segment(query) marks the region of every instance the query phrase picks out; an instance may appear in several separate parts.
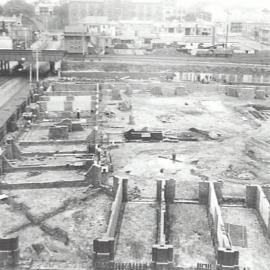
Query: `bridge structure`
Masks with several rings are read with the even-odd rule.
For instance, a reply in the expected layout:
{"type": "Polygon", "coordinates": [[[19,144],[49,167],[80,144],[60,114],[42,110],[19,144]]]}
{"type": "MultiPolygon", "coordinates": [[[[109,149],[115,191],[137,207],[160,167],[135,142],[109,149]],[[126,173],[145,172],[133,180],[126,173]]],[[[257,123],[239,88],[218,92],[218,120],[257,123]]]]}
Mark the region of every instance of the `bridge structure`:
{"type": "MultiPolygon", "coordinates": [[[[66,53],[66,51],[62,50],[33,50],[29,49],[23,50],[1,49],[0,50],[0,72],[7,71],[11,70],[10,69],[10,62],[13,61],[17,61],[18,63],[27,62],[30,64],[30,81],[32,81],[32,72],[33,64],[36,63],[37,67],[39,62],[49,62],[50,64],[50,71],[55,71],[55,63],[62,60],[66,53]]],[[[38,78],[37,76],[37,80],[38,82],[38,78]]]]}

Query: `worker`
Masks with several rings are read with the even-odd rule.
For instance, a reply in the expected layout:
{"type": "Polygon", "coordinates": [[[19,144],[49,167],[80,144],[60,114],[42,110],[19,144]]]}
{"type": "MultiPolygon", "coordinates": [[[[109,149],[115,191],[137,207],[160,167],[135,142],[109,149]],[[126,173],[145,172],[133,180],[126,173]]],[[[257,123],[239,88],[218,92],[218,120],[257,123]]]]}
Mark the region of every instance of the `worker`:
{"type": "Polygon", "coordinates": [[[80,109],[78,107],[76,110],[76,115],[77,119],[80,119],[80,109]]]}
{"type": "Polygon", "coordinates": [[[165,171],[162,167],[160,170],[160,172],[158,178],[160,180],[164,180],[165,178],[165,171]]]}
{"type": "Polygon", "coordinates": [[[100,145],[97,145],[95,151],[96,149],[96,156],[99,163],[101,159],[101,155],[102,149],[100,147],[100,145]]]}
{"type": "Polygon", "coordinates": [[[173,151],[172,155],[172,159],[174,163],[176,160],[176,155],[175,151],[173,151]]]}

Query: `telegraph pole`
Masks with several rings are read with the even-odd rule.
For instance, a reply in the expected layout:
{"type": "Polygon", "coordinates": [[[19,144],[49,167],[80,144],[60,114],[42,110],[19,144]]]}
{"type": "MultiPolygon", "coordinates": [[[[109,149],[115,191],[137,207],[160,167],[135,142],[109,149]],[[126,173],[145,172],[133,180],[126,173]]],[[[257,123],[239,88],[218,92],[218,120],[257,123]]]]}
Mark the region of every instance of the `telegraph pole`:
{"type": "Polygon", "coordinates": [[[39,80],[39,52],[37,47],[36,52],[36,81],[38,84],[39,80]]]}

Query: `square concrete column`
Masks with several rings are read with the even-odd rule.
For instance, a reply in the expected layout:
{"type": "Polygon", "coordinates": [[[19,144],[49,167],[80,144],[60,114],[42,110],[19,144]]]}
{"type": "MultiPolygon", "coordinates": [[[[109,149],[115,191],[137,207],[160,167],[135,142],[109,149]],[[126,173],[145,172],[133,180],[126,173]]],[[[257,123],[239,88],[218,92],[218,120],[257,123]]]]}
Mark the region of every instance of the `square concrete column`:
{"type": "Polygon", "coordinates": [[[1,238],[0,241],[0,267],[4,269],[6,269],[10,267],[16,267],[14,266],[18,265],[19,259],[19,236],[12,238],[1,238]]]}
{"type": "Polygon", "coordinates": [[[85,180],[96,187],[98,187],[100,186],[101,176],[101,166],[97,164],[93,164],[89,169],[86,174],[85,176],[85,180]]]}
{"type": "Polygon", "coordinates": [[[116,176],[113,176],[113,192],[115,197],[117,192],[119,186],[120,178],[116,176]]]}
{"type": "Polygon", "coordinates": [[[209,195],[209,182],[199,182],[199,200],[200,204],[204,204],[208,205],[209,195]]]}
{"type": "Polygon", "coordinates": [[[223,270],[238,270],[239,268],[239,251],[235,250],[228,250],[223,248],[219,248],[218,250],[217,261],[218,269],[223,270]]]}
{"type": "Polygon", "coordinates": [[[171,180],[166,180],[165,187],[165,201],[169,203],[173,203],[175,198],[175,194],[176,182],[174,179],[169,179],[171,180]]]}
{"type": "Polygon", "coordinates": [[[156,183],[156,198],[158,202],[161,202],[162,196],[162,180],[157,180],[156,183]]]}
{"type": "Polygon", "coordinates": [[[214,183],[214,187],[216,195],[217,198],[219,203],[222,201],[223,197],[222,192],[223,182],[219,181],[215,182],[214,183]]]}
{"type": "Polygon", "coordinates": [[[114,242],[115,242],[114,238],[108,237],[110,238],[95,239],[93,242],[93,246],[94,254],[95,258],[94,258],[96,262],[108,262],[114,260],[114,242]]]}
{"type": "Polygon", "coordinates": [[[246,188],[246,203],[247,207],[252,208],[256,208],[257,202],[257,186],[255,185],[247,185],[246,188]]]}
{"type": "Polygon", "coordinates": [[[153,245],[152,248],[152,265],[154,270],[169,269],[172,267],[173,263],[173,246],[171,245],[153,245]]]}
{"type": "Polygon", "coordinates": [[[123,202],[127,202],[128,200],[128,179],[122,179],[123,191],[123,202]]]}

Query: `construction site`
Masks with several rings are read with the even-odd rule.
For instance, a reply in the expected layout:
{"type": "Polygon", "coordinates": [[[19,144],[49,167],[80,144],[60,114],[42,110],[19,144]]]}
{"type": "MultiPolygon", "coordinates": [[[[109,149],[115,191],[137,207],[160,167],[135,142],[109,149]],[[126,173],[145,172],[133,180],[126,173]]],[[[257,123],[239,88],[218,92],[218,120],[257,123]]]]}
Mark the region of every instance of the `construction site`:
{"type": "MultiPolygon", "coordinates": [[[[38,84],[26,84],[23,79],[19,82],[27,91],[19,106],[12,108],[12,117],[3,120],[1,129],[0,178],[0,265],[3,269],[106,270],[122,269],[129,270],[270,270],[270,142],[269,137],[270,99],[270,69],[267,65],[212,61],[208,63],[199,62],[161,61],[153,59],[138,60],[123,58],[72,59],[64,57],[58,77],[47,77],[38,84]]],[[[5,80],[1,85],[1,92],[7,89],[5,80]]]]}

